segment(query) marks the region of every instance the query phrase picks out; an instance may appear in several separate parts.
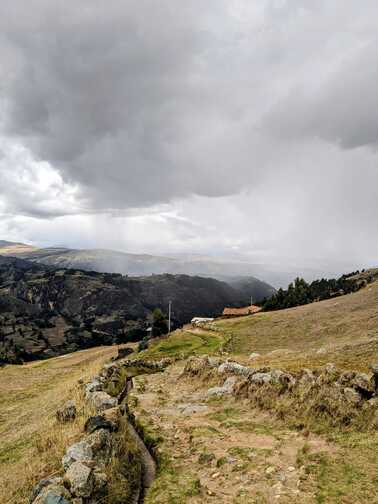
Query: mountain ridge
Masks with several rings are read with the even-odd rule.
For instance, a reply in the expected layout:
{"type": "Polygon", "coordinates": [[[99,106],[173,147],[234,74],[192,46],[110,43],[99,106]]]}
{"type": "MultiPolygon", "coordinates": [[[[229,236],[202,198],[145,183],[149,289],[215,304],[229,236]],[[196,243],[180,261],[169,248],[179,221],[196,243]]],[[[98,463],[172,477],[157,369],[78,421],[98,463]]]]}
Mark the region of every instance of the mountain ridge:
{"type": "Polygon", "coordinates": [[[153,310],[159,308],[166,312],[170,300],[173,306],[172,321],[176,327],[188,322],[194,316],[219,316],[225,306],[239,306],[244,303],[243,294],[224,282],[215,279],[195,276],[166,274],[141,277],[127,277],[120,274],[57,268],[36,263],[15,257],[0,256],[0,362],[15,362],[43,358],[97,345],[139,340],[143,338],[153,310]]]}

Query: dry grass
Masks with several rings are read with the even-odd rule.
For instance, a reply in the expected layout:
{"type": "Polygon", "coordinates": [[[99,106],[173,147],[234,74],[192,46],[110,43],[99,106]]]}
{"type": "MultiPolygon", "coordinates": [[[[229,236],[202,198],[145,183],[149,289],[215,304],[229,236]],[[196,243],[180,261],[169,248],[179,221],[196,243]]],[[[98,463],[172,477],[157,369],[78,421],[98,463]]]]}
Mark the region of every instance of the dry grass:
{"type": "Polygon", "coordinates": [[[60,461],[67,445],[79,438],[87,413],[82,391],[78,383],[79,378],[87,380],[96,373],[106,361],[116,354],[117,347],[99,347],[43,361],[39,361],[20,366],[7,366],[0,370],[0,502],[6,504],[22,504],[28,502],[32,486],[40,479],[60,471],[60,461]],[[79,412],[78,418],[72,423],[65,425],[58,424],[55,419],[55,411],[68,399],[75,399],[79,412]]]}
{"type": "Polygon", "coordinates": [[[254,352],[262,353],[256,364],[282,365],[288,368],[309,367],[317,367],[331,361],[342,367],[367,371],[370,363],[378,358],[378,281],[358,292],[337,298],[290,309],[263,313],[241,318],[216,321],[216,327],[229,337],[228,352],[242,357],[254,352]]]}

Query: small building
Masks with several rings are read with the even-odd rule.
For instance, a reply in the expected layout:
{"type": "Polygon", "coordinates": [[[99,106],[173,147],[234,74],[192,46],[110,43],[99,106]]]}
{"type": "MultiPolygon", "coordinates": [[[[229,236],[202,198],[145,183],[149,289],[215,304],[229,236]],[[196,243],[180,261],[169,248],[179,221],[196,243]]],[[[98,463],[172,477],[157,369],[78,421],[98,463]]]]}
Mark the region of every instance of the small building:
{"type": "Polygon", "coordinates": [[[225,307],[222,314],[223,317],[234,317],[250,315],[260,312],[262,309],[261,307],[254,305],[249,305],[251,306],[243,307],[239,308],[225,307]]]}
{"type": "Polygon", "coordinates": [[[193,319],[192,317],[191,323],[193,327],[200,327],[214,321],[214,318],[198,317],[194,317],[193,319]]]}

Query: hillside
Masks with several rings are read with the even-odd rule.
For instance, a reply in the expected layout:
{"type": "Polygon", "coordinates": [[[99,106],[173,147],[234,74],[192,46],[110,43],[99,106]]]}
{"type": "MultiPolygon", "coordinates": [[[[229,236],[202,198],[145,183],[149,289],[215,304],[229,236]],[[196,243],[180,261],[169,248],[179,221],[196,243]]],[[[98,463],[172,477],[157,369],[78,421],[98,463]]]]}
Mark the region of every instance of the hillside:
{"type": "Polygon", "coordinates": [[[119,273],[131,276],[140,276],[166,273],[210,277],[225,281],[232,280],[238,277],[249,277],[249,286],[248,299],[252,295],[256,301],[268,297],[272,291],[272,286],[255,278],[262,278],[268,282],[286,287],[298,272],[283,272],[258,264],[251,264],[247,261],[225,260],[205,256],[191,255],[169,256],[161,256],[146,254],[135,254],[103,249],[84,249],[78,250],[59,247],[37,248],[26,245],[6,243],[3,249],[0,241],[0,255],[12,255],[39,263],[61,268],[70,268],[102,272],[119,273]]]}
{"type": "MultiPolygon", "coordinates": [[[[378,282],[374,281],[355,293],[290,309],[225,320],[220,318],[204,329],[194,329],[189,325],[153,342],[147,350],[104,367],[101,376],[111,381],[105,390],[117,398],[126,422],[136,426],[144,446],[137,449],[130,444],[130,432],[124,424],[114,436],[128,440],[127,459],[114,460],[104,475],[107,491],[100,500],[106,504],[124,502],[141,464],[143,450],[150,449],[158,463],[158,470],[139,502],[158,504],[174,503],[193,504],[220,502],[227,504],[269,504],[276,501],[285,504],[366,504],[376,502],[378,461],[376,456],[378,445],[377,377],[371,373],[371,364],[378,363],[378,282]],[[117,471],[130,483],[120,486],[117,471]],[[125,381],[131,385],[127,394],[123,395],[125,381]],[[158,365],[166,357],[164,373],[158,365]]],[[[84,397],[83,381],[96,373],[93,383],[97,387],[99,366],[116,353],[113,347],[88,350],[22,366],[7,366],[0,371],[4,395],[0,429],[0,497],[8,503],[27,504],[35,483],[51,474],[63,475],[61,459],[68,445],[81,439],[88,440],[96,434],[84,433],[85,418],[93,413],[84,397]],[[74,422],[61,425],[55,419],[55,412],[68,399],[74,399],[80,413],[74,422]]],[[[17,260],[13,269],[8,268],[9,282],[19,277],[21,268],[40,268],[17,260]]],[[[67,488],[48,482],[56,497],[68,495],[67,488]]]]}
{"type": "MultiPolygon", "coordinates": [[[[376,502],[378,462],[377,458],[378,438],[377,384],[371,372],[371,364],[378,361],[378,281],[352,294],[299,307],[229,320],[219,319],[202,330],[189,325],[153,342],[148,350],[106,366],[102,376],[109,376],[115,396],[123,389],[127,375],[133,377],[127,395],[118,395],[119,407],[138,430],[145,444],[158,462],[158,470],[146,493],[139,502],[146,504],[210,504],[215,501],[227,504],[370,504],[376,502]],[[166,358],[167,369],[155,373],[147,370],[166,358]]],[[[0,497],[6,495],[9,504],[26,504],[33,484],[52,473],[63,475],[60,459],[66,446],[83,436],[84,417],[90,413],[77,379],[98,373],[99,364],[115,353],[109,349],[93,349],[23,366],[7,366],[0,370],[0,379],[4,391],[12,392],[12,403],[5,399],[0,426],[0,489],[0,497]],[[62,426],[54,421],[54,411],[69,398],[74,398],[81,413],[75,422],[62,426]],[[48,406],[47,415],[39,415],[45,402],[48,406]],[[29,459],[28,471],[21,470],[29,459]]],[[[123,501],[127,487],[117,486],[118,500],[114,500],[114,471],[117,466],[113,463],[108,472],[108,494],[100,501],[106,504],[123,501]]],[[[127,477],[132,479],[139,462],[135,455],[117,465],[127,464],[127,477]]]]}
{"type": "Polygon", "coordinates": [[[324,364],[330,360],[341,365],[367,370],[371,360],[378,360],[378,280],[357,292],[332,299],[293,308],[271,312],[266,312],[243,318],[217,321],[217,328],[230,338],[229,346],[232,353],[246,356],[253,352],[261,353],[258,363],[284,362],[285,366],[298,367],[305,365],[312,366],[324,364]]]}
{"type": "Polygon", "coordinates": [[[157,306],[166,312],[170,300],[173,307],[173,322],[176,326],[188,322],[194,315],[211,316],[220,314],[226,305],[236,305],[243,302],[243,296],[226,284],[210,278],[191,277],[183,275],[159,275],[136,278],[113,274],[56,269],[11,257],[0,257],[0,360],[13,362],[53,356],[62,353],[96,345],[140,339],[144,336],[150,314],[157,306]]]}

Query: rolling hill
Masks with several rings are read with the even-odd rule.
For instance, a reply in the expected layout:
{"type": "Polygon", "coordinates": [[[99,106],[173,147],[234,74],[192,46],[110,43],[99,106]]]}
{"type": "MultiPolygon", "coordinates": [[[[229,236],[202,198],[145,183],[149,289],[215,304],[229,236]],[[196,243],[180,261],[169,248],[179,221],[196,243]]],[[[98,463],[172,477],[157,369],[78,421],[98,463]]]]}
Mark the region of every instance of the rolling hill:
{"type": "Polygon", "coordinates": [[[214,279],[179,275],[153,275],[146,277],[126,277],[119,274],[101,273],[70,269],[58,269],[12,257],[0,257],[0,361],[11,362],[47,357],[92,346],[139,339],[143,337],[152,312],[157,307],[167,312],[168,302],[172,300],[173,312],[173,324],[177,326],[187,322],[194,316],[214,316],[220,314],[226,305],[236,306],[243,303],[243,294],[225,283],[214,279]]]}
{"type": "MultiPolygon", "coordinates": [[[[129,358],[135,362],[158,361],[163,357],[171,357],[170,364],[162,373],[137,375],[127,398],[127,408],[149,446],[154,448],[159,464],[157,476],[144,498],[145,504],[175,502],[184,504],[222,502],[227,503],[280,503],[368,504],[375,502],[378,490],[377,473],[378,426],[377,393],[364,397],[359,392],[372,385],[370,364],[378,361],[378,281],[373,281],[358,292],[298,307],[227,320],[219,319],[206,329],[185,327],[153,342],[147,350],[129,358]],[[274,373],[292,382],[252,384],[252,380],[274,373]],[[234,383],[233,390],[225,390],[225,383],[234,383]]],[[[3,394],[0,428],[0,497],[13,504],[29,502],[31,490],[41,478],[62,474],[61,459],[67,446],[81,438],[87,411],[82,384],[99,371],[101,365],[116,354],[116,347],[101,347],[20,366],[6,366],[0,370],[0,390],[3,394]],[[57,423],[54,417],[56,410],[73,397],[80,413],[75,421],[63,426],[57,423]]],[[[47,277],[59,273],[49,269],[46,277],[40,277],[40,266],[13,259],[15,265],[9,268],[3,285],[10,289],[15,281],[24,283],[23,273],[31,281],[24,293],[35,294],[42,279],[51,293],[54,285],[47,277]]],[[[67,271],[67,282],[77,289],[86,273],[67,271]]],[[[93,279],[101,283],[102,274],[94,274],[93,279]]],[[[369,278],[378,271],[361,274],[369,278]]]]}
{"type": "Polygon", "coordinates": [[[135,254],[103,249],[72,249],[59,247],[39,248],[27,245],[8,242],[4,242],[4,247],[0,244],[0,254],[14,256],[39,263],[61,268],[72,268],[93,271],[127,274],[131,276],[140,276],[166,273],[210,277],[225,281],[234,281],[241,277],[249,277],[252,291],[248,294],[248,298],[252,295],[256,301],[269,296],[274,290],[269,283],[275,286],[285,286],[300,272],[296,271],[287,272],[271,267],[258,264],[252,264],[244,260],[231,260],[199,255],[192,255],[162,256],[146,254],[135,254]],[[256,277],[264,279],[268,284],[257,279],[256,277]]]}

